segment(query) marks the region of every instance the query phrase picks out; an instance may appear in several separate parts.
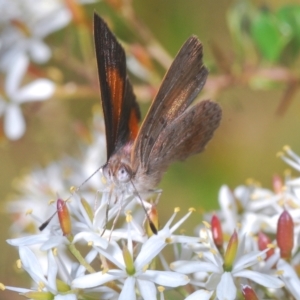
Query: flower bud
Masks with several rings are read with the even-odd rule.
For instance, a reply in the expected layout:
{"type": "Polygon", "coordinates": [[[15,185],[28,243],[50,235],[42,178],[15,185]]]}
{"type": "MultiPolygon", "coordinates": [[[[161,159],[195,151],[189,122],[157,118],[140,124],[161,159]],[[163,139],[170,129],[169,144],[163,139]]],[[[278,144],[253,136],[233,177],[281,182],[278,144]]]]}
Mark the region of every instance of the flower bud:
{"type": "Polygon", "coordinates": [[[63,233],[65,236],[70,234],[71,232],[71,222],[69,212],[65,201],[58,199],[57,202],[57,211],[61,229],[62,229],[63,233]]]}
{"type": "Polygon", "coordinates": [[[214,214],[212,217],[211,222],[211,227],[212,235],[214,243],[221,253],[223,252],[223,234],[220,221],[218,217],[214,214]]]}
{"type": "Polygon", "coordinates": [[[258,247],[260,251],[262,251],[268,248],[271,249],[267,252],[266,253],[266,260],[274,254],[274,249],[272,248],[270,248],[267,246],[271,244],[271,240],[270,239],[267,235],[262,232],[259,232],[258,235],[258,247]]]}
{"type": "Polygon", "coordinates": [[[235,230],[229,241],[224,257],[224,266],[223,264],[224,271],[230,272],[232,269],[233,264],[236,257],[238,246],[238,236],[236,231],[235,230]]]}
{"type": "Polygon", "coordinates": [[[248,285],[242,285],[242,293],[244,297],[245,300],[259,300],[259,299],[252,288],[248,285]]]}
{"type": "Polygon", "coordinates": [[[280,252],[281,258],[290,260],[291,256],[291,252],[294,245],[294,225],[293,220],[291,216],[288,212],[289,211],[283,211],[278,220],[277,229],[277,244],[280,250],[280,252]]]}

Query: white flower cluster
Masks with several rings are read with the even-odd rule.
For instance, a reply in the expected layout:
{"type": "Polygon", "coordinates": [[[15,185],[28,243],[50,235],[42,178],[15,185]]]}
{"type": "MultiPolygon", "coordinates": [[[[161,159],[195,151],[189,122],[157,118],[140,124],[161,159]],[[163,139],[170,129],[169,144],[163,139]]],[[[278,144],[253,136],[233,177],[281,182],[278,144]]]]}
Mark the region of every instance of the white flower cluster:
{"type": "MultiPolygon", "coordinates": [[[[185,220],[190,216],[192,210],[175,223],[174,219],[179,212],[178,208],[157,234],[152,234],[143,227],[144,213],[134,195],[127,195],[116,203],[112,202],[111,194],[98,192],[100,179],[98,173],[79,189],[73,189],[72,197],[64,193],[72,183],[80,185],[80,178],[86,178],[92,166],[101,164],[104,142],[104,138],[97,132],[98,137],[85,153],[85,157],[80,166],[70,159],[52,165],[43,171],[37,171],[17,183],[22,192],[17,204],[11,200],[8,208],[10,213],[21,213],[16,209],[27,210],[27,216],[21,218],[13,225],[12,230],[19,235],[29,222],[38,226],[48,217],[41,215],[50,209],[42,208],[42,200],[51,198],[56,193],[65,200],[57,199],[57,215],[42,232],[8,240],[8,243],[18,248],[20,257],[19,265],[30,275],[33,281],[33,287],[29,289],[0,285],[4,289],[15,291],[31,299],[87,299],[162,299],[176,293],[178,299],[267,299],[285,299],[288,295],[300,300],[300,282],[297,272],[299,264],[299,223],[300,204],[299,179],[293,179],[288,176],[284,185],[277,176],[274,180],[275,191],[264,189],[252,182],[246,186],[239,186],[233,192],[226,186],[221,187],[219,197],[220,211],[213,214],[206,214],[202,225],[198,225],[197,235],[193,236],[176,234],[185,220]],[[92,153],[98,153],[98,161],[91,162],[92,153]],[[167,249],[174,251],[171,256],[167,249]],[[29,211],[29,207],[34,207],[34,211],[29,211]],[[115,223],[116,215],[120,215],[115,223]]],[[[295,169],[300,170],[300,158],[286,146],[286,154],[281,157],[295,169]]],[[[158,224],[156,206],[145,202],[150,217],[154,224],[158,224]]]]}
{"type": "Polygon", "coordinates": [[[30,60],[39,65],[46,62],[51,58],[51,51],[48,45],[44,41],[45,37],[67,25],[71,19],[71,14],[61,1],[51,1],[43,0],[39,1],[29,0],[0,0],[1,17],[0,24],[1,28],[0,37],[1,44],[0,51],[0,71],[5,77],[3,92],[0,96],[0,116],[4,115],[4,131],[7,137],[12,140],[19,139],[24,133],[26,128],[20,105],[26,102],[46,100],[52,96],[56,87],[53,82],[47,79],[37,79],[26,85],[21,87],[21,84],[27,71],[30,60]]]}
{"type": "Polygon", "coordinates": [[[4,132],[8,139],[12,140],[16,140],[22,137],[26,129],[24,117],[20,106],[24,103],[35,101],[43,101],[48,99],[54,94],[55,88],[54,82],[45,78],[40,78],[33,80],[27,76],[29,73],[28,68],[31,62],[38,65],[48,62],[51,57],[51,49],[46,43],[44,39],[49,35],[59,30],[68,25],[72,18],[72,14],[65,1],[59,0],[0,0],[0,9],[1,13],[0,24],[0,80],[3,76],[0,98],[0,117],[3,116],[4,122],[4,132]],[[31,82],[26,85],[21,85],[24,80],[31,82]]]}

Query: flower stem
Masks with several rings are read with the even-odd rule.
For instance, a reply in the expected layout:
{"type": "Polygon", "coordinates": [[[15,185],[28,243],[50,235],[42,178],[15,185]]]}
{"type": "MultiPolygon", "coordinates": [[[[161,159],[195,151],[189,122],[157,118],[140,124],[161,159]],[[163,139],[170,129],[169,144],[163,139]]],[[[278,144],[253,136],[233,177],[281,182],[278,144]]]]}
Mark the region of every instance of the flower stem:
{"type": "Polygon", "coordinates": [[[80,264],[84,266],[89,273],[94,273],[96,272],[87,262],[82,256],[81,254],[76,248],[74,244],[69,244],[68,247],[70,251],[73,255],[79,262],[80,264]]]}

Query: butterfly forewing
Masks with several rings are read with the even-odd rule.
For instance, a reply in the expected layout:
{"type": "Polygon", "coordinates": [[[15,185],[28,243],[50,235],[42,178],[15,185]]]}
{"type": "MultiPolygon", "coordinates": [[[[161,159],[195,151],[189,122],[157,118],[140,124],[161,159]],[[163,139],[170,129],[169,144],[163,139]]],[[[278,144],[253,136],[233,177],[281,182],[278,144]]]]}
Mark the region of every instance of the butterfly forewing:
{"type": "Polygon", "coordinates": [[[107,159],[109,159],[113,153],[126,143],[131,138],[136,135],[138,124],[140,118],[139,109],[137,104],[130,84],[127,78],[125,53],[122,47],[117,41],[115,37],[111,32],[104,21],[96,14],[94,14],[94,36],[96,52],[97,63],[101,94],[101,98],[105,121],[107,148],[107,159]]]}
{"type": "Polygon", "coordinates": [[[156,140],[160,134],[168,125],[171,122],[184,112],[201,90],[207,78],[208,72],[202,61],[202,45],[198,39],[192,36],[185,43],[180,50],[170,68],[164,77],[163,82],[154,100],[142,125],[134,146],[131,159],[134,170],[140,167],[145,168],[147,167],[152,149],[156,140]]]}

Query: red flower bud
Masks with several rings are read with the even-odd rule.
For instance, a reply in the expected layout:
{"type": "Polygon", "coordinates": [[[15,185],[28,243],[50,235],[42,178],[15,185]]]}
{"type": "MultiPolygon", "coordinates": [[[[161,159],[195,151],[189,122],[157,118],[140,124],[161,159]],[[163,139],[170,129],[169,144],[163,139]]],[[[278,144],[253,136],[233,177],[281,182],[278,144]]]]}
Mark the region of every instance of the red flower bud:
{"type": "Polygon", "coordinates": [[[287,211],[283,211],[278,220],[277,229],[277,244],[280,250],[280,252],[281,258],[286,259],[290,259],[291,257],[291,252],[294,245],[294,225],[293,220],[291,216],[287,211]]]}
{"type": "Polygon", "coordinates": [[[218,249],[222,248],[223,246],[223,234],[220,221],[218,217],[214,214],[212,217],[211,222],[211,227],[212,235],[214,243],[218,249]]]}
{"type": "Polygon", "coordinates": [[[57,211],[60,224],[62,230],[64,235],[69,235],[71,232],[71,224],[69,212],[65,201],[58,199],[57,202],[57,211]]]}
{"type": "Polygon", "coordinates": [[[242,285],[242,293],[244,297],[245,300],[259,300],[259,299],[253,290],[249,285],[242,285]]]}
{"type": "MultiPolygon", "coordinates": [[[[262,251],[268,248],[268,245],[271,244],[271,240],[270,239],[267,235],[262,232],[259,232],[258,235],[258,247],[260,251],[262,251]]],[[[266,260],[274,254],[274,249],[270,247],[268,252],[266,252],[266,260]]]]}

